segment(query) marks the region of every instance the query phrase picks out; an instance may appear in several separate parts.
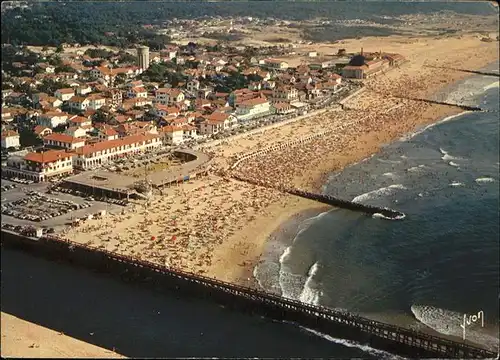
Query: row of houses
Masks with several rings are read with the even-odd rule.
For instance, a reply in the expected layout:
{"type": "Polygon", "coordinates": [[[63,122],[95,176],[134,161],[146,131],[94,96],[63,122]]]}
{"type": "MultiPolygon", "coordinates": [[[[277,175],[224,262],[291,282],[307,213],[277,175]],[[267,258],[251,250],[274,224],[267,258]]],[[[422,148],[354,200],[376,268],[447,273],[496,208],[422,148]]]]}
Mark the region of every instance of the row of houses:
{"type": "MultiPolygon", "coordinates": [[[[50,179],[73,173],[73,169],[86,170],[97,168],[111,161],[131,154],[151,151],[158,148],[162,145],[162,141],[161,136],[152,134],[138,134],[112,140],[104,141],[86,145],[80,141],[77,147],[62,149],[56,149],[37,152],[30,152],[20,155],[13,155],[8,158],[6,166],[2,168],[2,172],[9,176],[15,176],[32,180],[38,182],[48,181],[50,179]]],[[[66,144],[68,143],[75,144],[76,139],[69,139],[65,138],[61,143],[66,144]]],[[[50,138],[49,142],[58,141],[54,138],[50,138]]]]}

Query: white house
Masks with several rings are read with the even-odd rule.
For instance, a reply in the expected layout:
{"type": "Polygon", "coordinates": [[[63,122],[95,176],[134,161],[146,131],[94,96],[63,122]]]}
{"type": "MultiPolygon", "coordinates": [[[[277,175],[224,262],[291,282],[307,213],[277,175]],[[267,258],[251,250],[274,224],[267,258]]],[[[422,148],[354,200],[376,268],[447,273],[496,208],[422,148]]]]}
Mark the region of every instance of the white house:
{"type": "Polygon", "coordinates": [[[89,119],[85,117],[81,116],[74,116],[68,120],[68,124],[71,126],[74,126],[84,128],[91,127],[92,125],[92,121],[89,119]]]}
{"type": "Polygon", "coordinates": [[[38,124],[44,126],[48,127],[52,129],[60,125],[62,125],[66,124],[69,117],[68,113],[53,111],[55,112],[48,112],[44,114],[41,114],[38,118],[38,124]]]}
{"type": "Polygon", "coordinates": [[[62,88],[64,89],[60,89],[56,90],[54,96],[58,99],[64,102],[70,100],[75,94],[75,93],[74,89],[70,88],[62,88]]]}
{"type": "Polygon", "coordinates": [[[258,117],[267,115],[271,113],[270,103],[267,99],[259,97],[259,98],[250,99],[239,103],[236,106],[236,115],[239,120],[249,120],[258,117]]]}
{"type": "Polygon", "coordinates": [[[57,133],[53,133],[48,135],[43,138],[44,145],[53,146],[64,148],[69,150],[73,150],[85,146],[85,140],[80,138],[75,137],[65,134],[57,133]]]}
{"type": "Polygon", "coordinates": [[[89,100],[89,105],[86,107],[95,110],[97,110],[105,105],[106,105],[106,98],[98,94],[92,94],[86,99],[89,100]]]}
{"type": "Polygon", "coordinates": [[[87,130],[77,126],[70,126],[65,130],[65,134],[75,138],[81,138],[87,135],[87,130]]]}
{"type": "Polygon", "coordinates": [[[69,101],[69,106],[71,110],[81,111],[85,111],[89,106],[90,104],[90,100],[86,98],[79,96],[73,96],[69,101]]]}
{"type": "Polygon", "coordinates": [[[1,147],[5,149],[13,147],[17,149],[20,145],[20,140],[19,142],[20,137],[18,133],[15,131],[10,130],[6,130],[1,132],[1,147]]]}
{"type": "Polygon", "coordinates": [[[182,127],[174,126],[165,126],[160,129],[160,133],[163,134],[163,140],[165,144],[170,145],[176,145],[180,144],[184,141],[183,134],[184,136],[184,131],[182,127]]]}
{"type": "Polygon", "coordinates": [[[155,95],[157,104],[173,106],[172,105],[179,103],[185,100],[185,96],[184,95],[179,89],[169,88],[161,88],[156,91],[155,95]]]}
{"type": "Polygon", "coordinates": [[[130,98],[147,98],[148,96],[147,90],[142,87],[134,87],[130,89],[129,89],[127,93],[127,96],[130,98]]]}
{"type": "Polygon", "coordinates": [[[80,85],[76,90],[77,95],[82,96],[83,96],[92,92],[92,88],[88,85],[86,84],[82,84],[84,85],[80,85]]]}

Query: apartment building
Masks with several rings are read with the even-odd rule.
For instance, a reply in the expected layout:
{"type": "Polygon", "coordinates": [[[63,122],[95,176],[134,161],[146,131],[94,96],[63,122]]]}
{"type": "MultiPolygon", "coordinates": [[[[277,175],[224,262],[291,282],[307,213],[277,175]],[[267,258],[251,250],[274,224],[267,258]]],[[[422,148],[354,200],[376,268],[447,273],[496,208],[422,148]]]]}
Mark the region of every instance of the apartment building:
{"type": "Polygon", "coordinates": [[[160,134],[163,136],[163,140],[165,144],[170,145],[177,145],[181,144],[184,140],[184,136],[183,138],[184,133],[183,128],[179,126],[173,126],[169,125],[169,126],[162,127],[160,130],[160,134]]]}
{"type": "Polygon", "coordinates": [[[295,87],[288,85],[284,86],[280,86],[273,89],[273,91],[272,96],[274,101],[292,101],[297,99],[298,97],[298,91],[295,87]]]}
{"type": "Polygon", "coordinates": [[[76,149],[85,145],[85,140],[80,138],[75,137],[70,135],[58,133],[53,133],[48,135],[43,138],[44,145],[58,147],[67,149],[72,150],[76,149]]]}
{"type": "Polygon", "coordinates": [[[70,100],[75,94],[75,90],[71,88],[62,88],[64,89],[59,89],[55,91],[54,96],[58,99],[64,102],[70,100]]]}
{"type": "Polygon", "coordinates": [[[155,95],[156,101],[157,104],[164,105],[172,106],[185,100],[185,97],[183,93],[179,89],[169,88],[161,88],[156,91],[155,95]]]}
{"type": "Polygon", "coordinates": [[[44,114],[41,114],[38,118],[38,124],[52,129],[60,125],[65,125],[70,117],[70,115],[66,113],[62,112],[54,111],[52,112],[48,112],[44,114]]]}
{"type": "Polygon", "coordinates": [[[40,182],[46,181],[50,179],[64,175],[71,174],[73,171],[72,158],[73,154],[64,150],[49,150],[47,151],[38,153],[36,152],[30,152],[23,156],[12,156],[7,161],[7,166],[2,169],[2,172],[9,176],[14,176],[40,182]]]}
{"type": "Polygon", "coordinates": [[[88,145],[86,145],[75,150],[75,155],[73,158],[73,163],[76,168],[84,169],[84,170],[96,168],[102,166],[110,161],[131,153],[136,153],[150,151],[161,146],[162,144],[161,138],[159,135],[149,134],[137,134],[113,140],[100,142],[88,145]]]}
{"type": "Polygon", "coordinates": [[[242,102],[236,105],[236,115],[239,120],[250,120],[254,118],[264,116],[270,114],[271,110],[269,101],[264,98],[260,97],[258,98],[250,99],[242,102]]]}

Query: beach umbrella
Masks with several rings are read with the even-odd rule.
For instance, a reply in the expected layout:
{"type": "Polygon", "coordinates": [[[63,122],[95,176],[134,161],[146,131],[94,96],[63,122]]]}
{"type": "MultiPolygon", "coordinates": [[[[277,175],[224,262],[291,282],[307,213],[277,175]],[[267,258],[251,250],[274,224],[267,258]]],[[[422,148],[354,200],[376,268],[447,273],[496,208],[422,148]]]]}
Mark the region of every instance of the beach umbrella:
{"type": "Polygon", "coordinates": [[[174,234],[171,239],[173,241],[177,240],[176,239],[176,237],[174,234]]]}
{"type": "Polygon", "coordinates": [[[154,236],[152,236],[151,239],[153,241],[157,238],[154,236]]]}

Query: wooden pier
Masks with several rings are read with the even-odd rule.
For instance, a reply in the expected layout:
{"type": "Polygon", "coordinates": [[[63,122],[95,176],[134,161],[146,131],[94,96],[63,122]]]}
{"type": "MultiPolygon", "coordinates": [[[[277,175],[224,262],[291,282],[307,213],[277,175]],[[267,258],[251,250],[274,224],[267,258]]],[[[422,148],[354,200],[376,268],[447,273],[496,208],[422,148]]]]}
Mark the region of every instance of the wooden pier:
{"type": "Polygon", "coordinates": [[[79,244],[55,237],[31,238],[2,229],[1,239],[2,245],[25,251],[54,260],[67,262],[95,270],[113,274],[126,281],[134,281],[152,285],[156,289],[162,291],[177,291],[186,294],[207,299],[237,310],[262,315],[276,320],[292,322],[336,337],[355,341],[399,355],[424,358],[436,357],[455,358],[494,358],[497,354],[490,351],[463,343],[453,341],[368,319],[352,314],[307,304],[254,289],[223,282],[215,279],[166,267],[79,244]]]}

